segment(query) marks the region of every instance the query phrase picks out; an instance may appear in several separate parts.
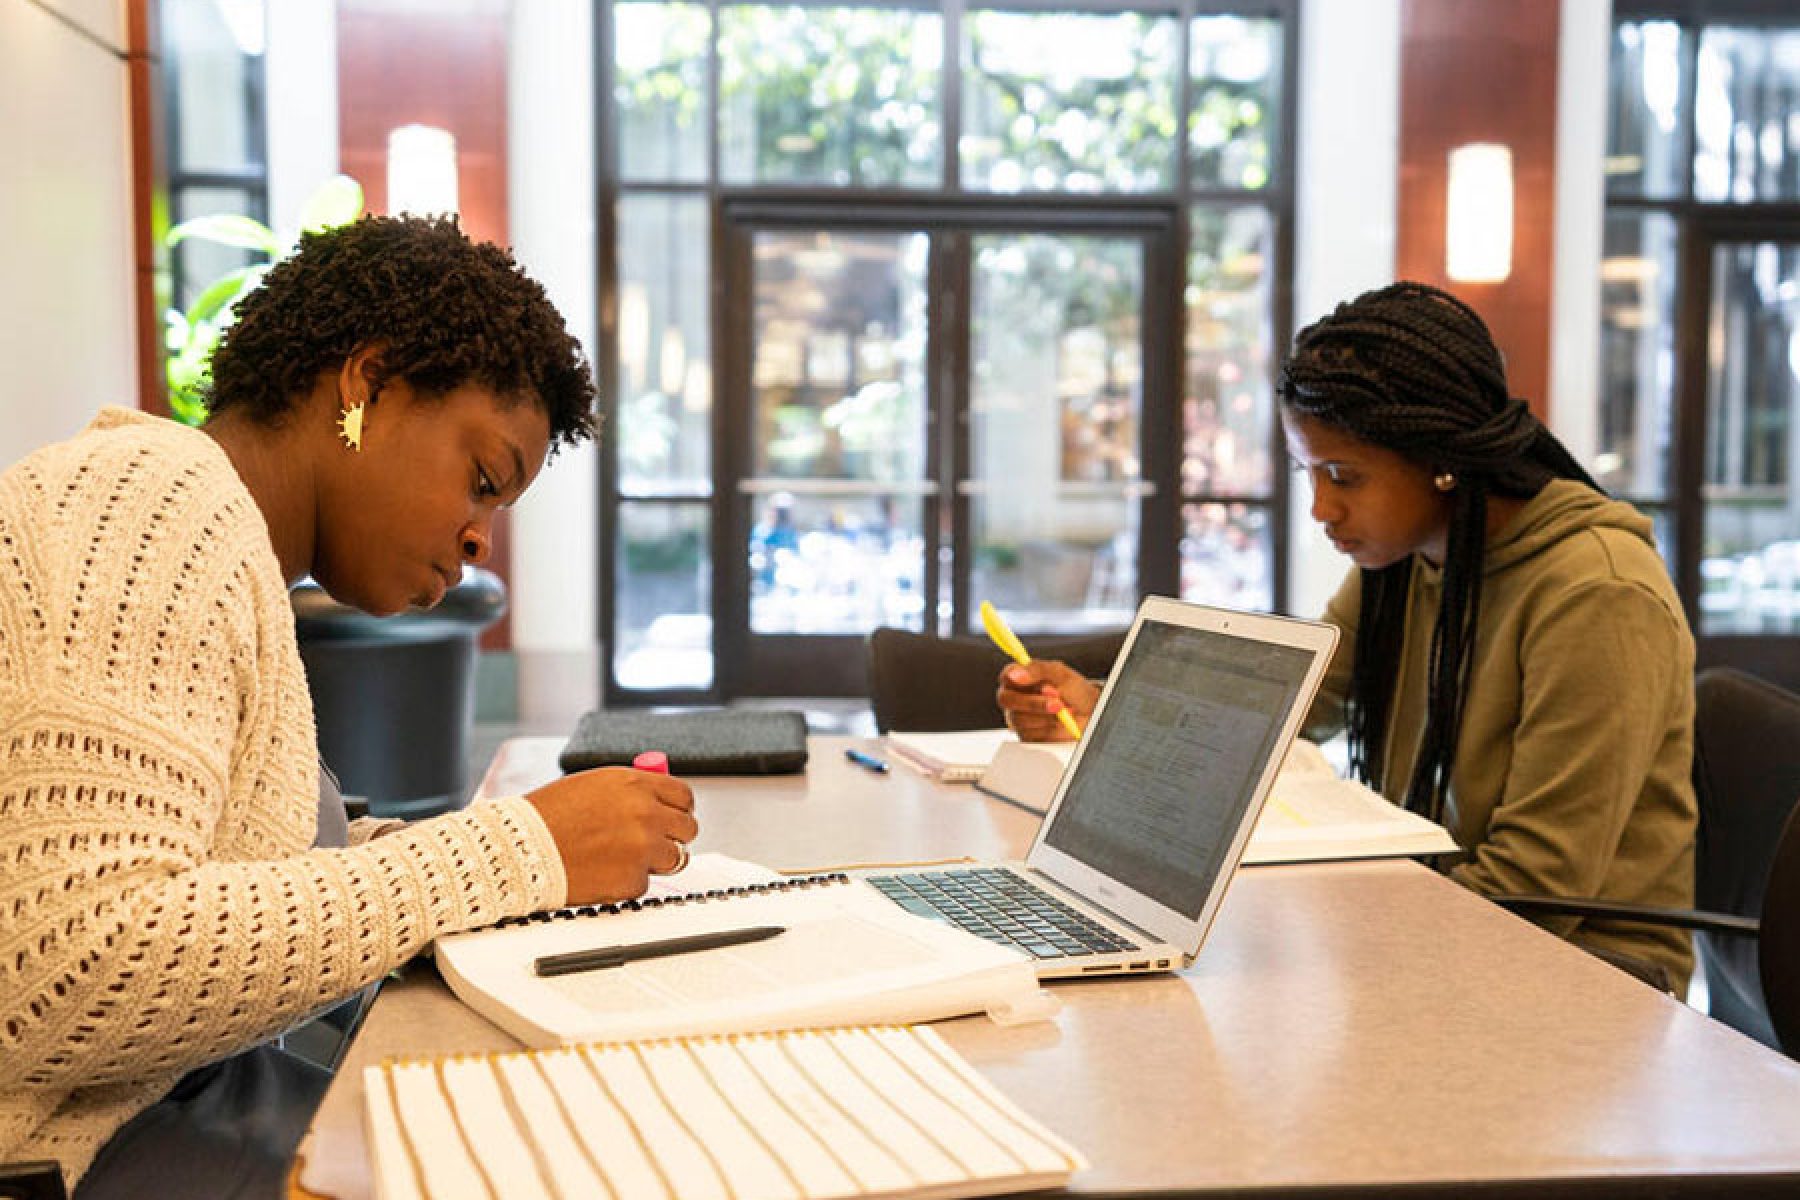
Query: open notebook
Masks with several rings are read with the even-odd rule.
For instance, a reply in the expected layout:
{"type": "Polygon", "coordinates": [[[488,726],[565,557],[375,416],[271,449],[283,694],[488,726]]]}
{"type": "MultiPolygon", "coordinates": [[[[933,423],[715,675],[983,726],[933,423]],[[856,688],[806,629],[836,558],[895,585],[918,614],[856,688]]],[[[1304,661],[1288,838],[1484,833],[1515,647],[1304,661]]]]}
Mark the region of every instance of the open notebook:
{"type": "Polygon", "coordinates": [[[580,1042],[892,1022],[909,1023],[983,1013],[1005,1024],[1053,1016],[1057,1003],[1039,987],[1027,955],[901,911],[868,887],[841,874],[785,878],[755,864],[711,854],[698,856],[682,874],[659,882],[666,892],[617,905],[582,906],[503,921],[490,928],[440,937],[434,944],[438,969],[459,999],[525,1043],[538,1048],[580,1042]],[[778,926],[785,932],[765,940],[555,976],[536,975],[533,964],[539,957],[761,926],[778,926]]]}
{"type": "Polygon", "coordinates": [[[366,1114],[378,1195],[384,1200],[437,1200],[499,1196],[514,1200],[586,1197],[638,1200],[828,1200],[869,1197],[954,1198],[1061,1186],[1087,1164],[1080,1154],[1007,1100],[932,1031],[899,1026],[587,1045],[558,1050],[391,1063],[365,1070],[366,1114]]]}
{"type": "MultiPolygon", "coordinates": [[[[1394,804],[1358,781],[1340,777],[1316,743],[1297,738],[1286,756],[1242,858],[1245,865],[1457,853],[1460,849],[1444,827],[1394,804]]],[[[1074,742],[1030,743],[1003,740],[976,785],[980,790],[1039,813],[1046,812],[1075,750],[1074,742]]]]}

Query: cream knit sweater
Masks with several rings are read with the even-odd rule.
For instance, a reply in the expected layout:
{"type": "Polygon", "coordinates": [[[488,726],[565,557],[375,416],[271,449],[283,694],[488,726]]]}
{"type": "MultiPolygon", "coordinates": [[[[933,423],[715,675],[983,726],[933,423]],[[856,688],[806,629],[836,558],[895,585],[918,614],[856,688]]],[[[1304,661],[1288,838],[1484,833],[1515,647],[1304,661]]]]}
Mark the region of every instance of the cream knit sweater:
{"type": "Polygon", "coordinates": [[[562,903],[566,884],[556,847],[531,804],[518,797],[417,823],[380,839],[341,849],[313,849],[317,794],[315,730],[286,589],[263,518],[224,454],[207,434],[124,410],[107,410],[78,438],[33,453],[0,476],[0,1161],[54,1158],[72,1183],[119,1125],[160,1096],[187,1070],[253,1046],[378,978],[416,954],[435,936],[562,903]]]}

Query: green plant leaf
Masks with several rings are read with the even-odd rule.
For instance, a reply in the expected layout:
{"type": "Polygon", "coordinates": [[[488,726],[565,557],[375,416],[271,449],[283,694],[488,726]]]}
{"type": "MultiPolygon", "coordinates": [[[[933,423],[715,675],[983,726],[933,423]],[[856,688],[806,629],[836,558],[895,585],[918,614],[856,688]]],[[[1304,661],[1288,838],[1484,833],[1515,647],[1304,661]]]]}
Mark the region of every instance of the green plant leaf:
{"type": "Polygon", "coordinates": [[[265,272],[265,268],[258,266],[239,268],[226,273],[209,285],[194,301],[189,308],[187,318],[191,323],[211,318],[216,314],[229,308],[240,296],[254,288],[265,272]]]}
{"type": "Polygon", "coordinates": [[[165,238],[165,244],[172,248],[188,238],[198,238],[224,245],[257,251],[270,258],[280,257],[284,249],[271,229],[253,218],[236,214],[212,214],[184,221],[169,231],[165,238]]]}
{"type": "Polygon", "coordinates": [[[169,402],[172,414],[182,423],[192,426],[202,425],[208,414],[199,388],[170,389],[169,402]]]}
{"type": "Polygon", "coordinates": [[[364,190],[356,180],[346,175],[338,174],[324,183],[312,193],[305,205],[300,220],[302,232],[317,232],[351,223],[361,215],[365,202],[364,190]]]}

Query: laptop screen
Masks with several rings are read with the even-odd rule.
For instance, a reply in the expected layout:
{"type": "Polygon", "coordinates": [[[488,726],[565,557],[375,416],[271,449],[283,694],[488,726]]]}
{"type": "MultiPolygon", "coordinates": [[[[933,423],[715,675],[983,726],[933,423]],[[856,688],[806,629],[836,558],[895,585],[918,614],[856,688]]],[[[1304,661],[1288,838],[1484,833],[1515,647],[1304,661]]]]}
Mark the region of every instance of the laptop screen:
{"type": "Polygon", "coordinates": [[[1088,733],[1079,759],[1042,842],[1192,919],[1199,915],[1314,659],[1310,651],[1217,632],[1145,620],[1110,680],[1108,697],[1088,733]]]}

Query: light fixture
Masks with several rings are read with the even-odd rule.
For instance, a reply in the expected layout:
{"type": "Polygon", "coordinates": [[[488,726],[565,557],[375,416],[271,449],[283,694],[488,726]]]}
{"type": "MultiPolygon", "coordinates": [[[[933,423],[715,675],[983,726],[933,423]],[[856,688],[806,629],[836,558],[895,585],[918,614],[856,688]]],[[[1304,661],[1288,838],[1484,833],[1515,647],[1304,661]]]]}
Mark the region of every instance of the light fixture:
{"type": "Polygon", "coordinates": [[[459,203],[455,138],[448,130],[411,123],[389,131],[387,151],[387,209],[390,214],[456,215],[459,203]]]}
{"type": "Polygon", "coordinates": [[[665,329],[662,340],[658,378],[660,392],[669,396],[680,395],[688,366],[683,335],[679,328],[671,326],[665,329]]]}
{"type": "Polygon", "coordinates": [[[1446,276],[1456,282],[1502,282],[1510,275],[1513,235],[1513,177],[1511,152],[1507,146],[1487,142],[1459,146],[1450,152],[1446,210],[1446,276]]]}
{"type": "Polygon", "coordinates": [[[641,283],[624,282],[619,288],[618,327],[618,353],[624,391],[630,394],[650,386],[651,316],[647,288],[641,283]]]}

